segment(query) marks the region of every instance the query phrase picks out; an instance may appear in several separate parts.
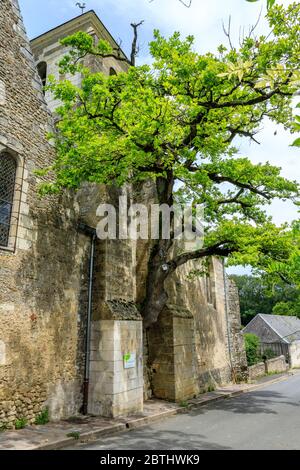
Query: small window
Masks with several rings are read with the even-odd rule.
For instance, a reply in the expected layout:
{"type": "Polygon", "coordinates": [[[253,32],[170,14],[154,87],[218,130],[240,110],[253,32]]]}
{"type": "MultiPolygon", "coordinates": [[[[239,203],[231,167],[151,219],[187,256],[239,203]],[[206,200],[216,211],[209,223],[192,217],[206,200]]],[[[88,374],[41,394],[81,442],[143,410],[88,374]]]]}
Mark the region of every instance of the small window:
{"type": "Polygon", "coordinates": [[[9,237],[11,224],[12,212],[14,198],[16,175],[17,165],[15,159],[10,155],[6,153],[0,154],[0,246],[7,247],[9,242],[9,237]]]}
{"type": "Polygon", "coordinates": [[[116,70],[112,67],[110,67],[109,75],[112,76],[117,75],[117,74],[116,70]]]}
{"type": "Polygon", "coordinates": [[[47,63],[45,62],[40,62],[37,66],[38,73],[41,79],[43,87],[47,86],[46,85],[47,79],[47,63]]]}

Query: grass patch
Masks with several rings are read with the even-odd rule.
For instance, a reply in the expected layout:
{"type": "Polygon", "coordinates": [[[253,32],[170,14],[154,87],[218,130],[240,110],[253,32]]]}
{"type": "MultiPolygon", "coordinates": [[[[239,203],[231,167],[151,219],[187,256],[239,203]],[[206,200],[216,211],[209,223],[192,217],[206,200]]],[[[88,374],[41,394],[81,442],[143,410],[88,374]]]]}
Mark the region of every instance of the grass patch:
{"type": "Polygon", "coordinates": [[[280,374],[284,373],[283,372],[277,371],[272,371],[274,372],[269,372],[264,375],[269,376],[280,374]]]}
{"type": "Polygon", "coordinates": [[[20,430],[26,427],[27,425],[27,419],[25,418],[20,418],[15,421],[15,428],[16,430],[20,430]]]}
{"type": "Polygon", "coordinates": [[[69,433],[65,436],[72,438],[76,440],[79,440],[80,438],[80,433],[78,432],[72,432],[70,433],[69,433]]]}
{"type": "Polygon", "coordinates": [[[188,407],[189,403],[186,401],[181,401],[179,404],[179,406],[184,408],[187,407],[188,407]]]}
{"type": "Polygon", "coordinates": [[[36,425],[44,425],[48,423],[49,421],[49,412],[48,408],[46,408],[36,417],[35,422],[36,425]]]}

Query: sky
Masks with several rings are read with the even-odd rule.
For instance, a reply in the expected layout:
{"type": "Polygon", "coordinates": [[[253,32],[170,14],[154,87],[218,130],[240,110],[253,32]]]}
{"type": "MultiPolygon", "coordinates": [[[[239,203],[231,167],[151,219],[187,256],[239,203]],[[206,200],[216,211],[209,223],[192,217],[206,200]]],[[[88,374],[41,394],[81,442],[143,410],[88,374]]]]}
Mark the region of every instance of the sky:
{"type": "MultiPolygon", "coordinates": [[[[154,29],[159,29],[163,35],[168,36],[178,30],[183,36],[190,35],[195,36],[195,49],[201,53],[209,51],[215,51],[218,46],[226,41],[222,28],[222,20],[226,25],[231,15],[231,28],[233,41],[238,41],[240,31],[248,32],[250,25],[255,24],[261,10],[261,18],[257,30],[257,34],[268,31],[265,17],[265,8],[266,0],[261,0],[255,4],[244,0],[193,0],[191,8],[186,8],[177,0],[86,0],[86,12],[93,8],[107,28],[116,39],[122,41],[122,49],[129,54],[132,37],[130,23],[145,20],[144,24],[139,31],[140,48],[139,63],[150,63],[148,44],[152,37],[154,29]]],[[[272,164],[281,167],[283,176],[300,182],[300,150],[289,146],[295,137],[291,135],[279,126],[275,127],[271,122],[267,121],[262,124],[260,133],[257,137],[261,144],[250,143],[245,140],[238,145],[241,156],[247,156],[255,163],[268,161],[272,164]]],[[[31,39],[52,28],[80,14],[80,10],[76,5],[76,0],[48,0],[47,2],[39,0],[19,0],[29,38],[31,39]]],[[[295,206],[288,202],[275,201],[269,209],[276,223],[280,224],[298,218],[299,215],[295,206]]],[[[293,2],[289,0],[277,0],[285,6],[293,2]]]]}

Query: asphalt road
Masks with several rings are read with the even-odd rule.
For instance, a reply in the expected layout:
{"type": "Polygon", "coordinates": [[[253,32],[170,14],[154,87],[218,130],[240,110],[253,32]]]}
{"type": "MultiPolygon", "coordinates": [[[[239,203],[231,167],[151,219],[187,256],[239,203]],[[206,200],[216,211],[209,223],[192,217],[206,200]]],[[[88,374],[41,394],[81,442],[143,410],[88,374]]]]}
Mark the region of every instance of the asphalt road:
{"type": "Polygon", "coordinates": [[[103,438],[92,443],[74,446],[73,449],[98,450],[167,450],[236,449],[277,449],[281,450],[290,449],[300,449],[300,374],[291,377],[285,381],[274,384],[253,392],[248,393],[235,398],[213,403],[202,408],[169,418],[161,422],[111,437],[103,438]]]}

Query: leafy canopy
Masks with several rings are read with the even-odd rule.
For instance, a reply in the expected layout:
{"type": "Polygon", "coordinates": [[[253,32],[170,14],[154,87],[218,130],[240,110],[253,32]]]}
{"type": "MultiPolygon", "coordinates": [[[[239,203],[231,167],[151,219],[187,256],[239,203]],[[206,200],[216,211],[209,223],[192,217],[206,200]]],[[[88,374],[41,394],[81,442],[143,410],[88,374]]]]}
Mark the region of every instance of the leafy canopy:
{"type": "Polygon", "coordinates": [[[263,274],[258,272],[256,276],[250,276],[244,275],[240,276],[236,275],[231,276],[237,285],[239,290],[242,322],[244,326],[258,313],[298,316],[300,319],[300,222],[298,221],[293,223],[291,229],[288,233],[290,250],[287,259],[281,260],[272,260],[263,274]]]}
{"type": "Polygon", "coordinates": [[[300,317],[300,289],[294,284],[288,284],[273,277],[267,278],[263,276],[237,275],[231,275],[231,277],[236,284],[239,290],[240,306],[242,325],[245,326],[259,313],[266,314],[273,314],[297,316],[300,317]]]}
{"type": "Polygon", "coordinates": [[[102,40],[96,47],[90,35],[80,32],[62,41],[71,51],[61,63],[62,71],[73,74],[80,71],[82,78],[81,88],[67,80],[61,82],[51,79],[48,88],[62,104],[57,110],[59,120],[54,138],[58,157],[49,170],[55,174],[54,182],[43,185],[43,192],[56,192],[66,188],[78,189],[83,181],[109,184],[113,181],[120,185],[153,179],[167,182],[171,200],[204,204],[206,216],[206,233],[204,250],[172,260],[178,266],[189,259],[211,254],[228,256],[231,264],[251,264],[262,270],[277,270],[270,265],[275,261],[282,269],[295,248],[288,226],[276,227],[267,216],[263,207],[275,198],[298,200],[299,190],[297,182],[287,180],[280,175],[280,169],[269,164],[253,164],[247,157],[239,155],[233,143],[238,137],[255,140],[263,119],[267,118],[295,132],[295,120],[292,111],[292,97],[299,89],[300,3],[294,3],[285,9],[281,6],[275,6],[268,11],[270,35],[257,38],[251,36],[244,39],[240,49],[219,47],[218,53],[199,54],[194,50],[192,36],[182,40],[178,32],[167,40],[156,30],[150,48],[154,64],[128,68],[128,72],[108,77],[84,68],[84,58],[90,54],[102,57],[116,56],[117,52],[102,40]]]}

